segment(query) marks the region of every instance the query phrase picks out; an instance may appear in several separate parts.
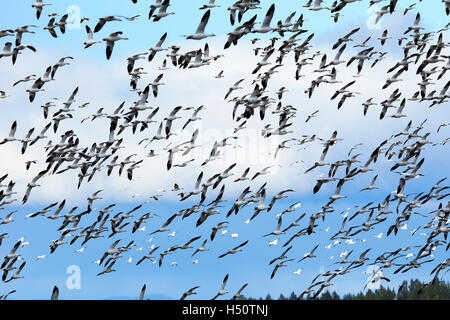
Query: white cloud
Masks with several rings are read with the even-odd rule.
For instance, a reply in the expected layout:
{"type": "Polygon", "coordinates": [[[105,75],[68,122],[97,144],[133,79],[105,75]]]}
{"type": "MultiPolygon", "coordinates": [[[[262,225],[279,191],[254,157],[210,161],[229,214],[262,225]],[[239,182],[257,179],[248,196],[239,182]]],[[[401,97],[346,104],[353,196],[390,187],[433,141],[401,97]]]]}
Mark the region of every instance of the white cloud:
{"type": "MultiPolygon", "coordinates": [[[[170,189],[175,181],[187,189],[192,188],[199,172],[204,170],[206,179],[237,161],[238,165],[233,171],[237,177],[250,165],[250,176],[265,167],[273,165],[272,174],[264,178],[270,180],[270,188],[276,191],[290,187],[301,193],[310,191],[319,172],[306,176],[301,174],[320,157],[322,146],[317,143],[297,153],[295,148],[281,150],[276,160],[272,158],[276,147],[286,136],[275,136],[264,140],[260,133],[265,124],[277,122],[277,116],[268,110],[264,121],[260,120],[258,114],[248,121],[245,129],[237,133],[239,147],[224,149],[224,160],[217,160],[206,166],[199,166],[208,156],[214,142],[232,135],[236,123],[231,119],[232,104],[223,99],[228,88],[236,81],[244,77],[243,89],[232,94],[240,96],[253,91],[252,79],[249,75],[261,57],[254,55],[248,40],[241,40],[239,46],[228,49],[225,56],[205,67],[181,70],[168,63],[171,69],[164,72],[163,85],[159,87],[158,99],[150,97],[149,105],[161,108],[155,119],[159,121],[139,136],[130,134],[129,128],[122,134],[126,148],[118,151],[121,159],[136,152],[144,161],[134,172],[135,179],[129,182],[125,172],[118,178],[117,170],[109,177],[100,172],[88,185],[84,184],[77,192],[77,175],[73,172],[43,178],[42,187],[33,189],[30,202],[54,201],[63,198],[79,201],[98,189],[105,189],[104,198],[127,201],[132,194],[152,195],[160,188],[170,189]],[[162,119],[177,105],[195,107],[206,105],[200,114],[202,121],[191,123],[183,133],[179,130],[192,111],[179,111],[183,118],[174,121],[173,131],[178,134],[171,139],[172,145],[189,140],[195,128],[200,128],[198,143],[203,146],[182,158],[176,153],[174,163],[196,158],[187,168],[174,168],[166,172],[167,151],[162,150],[170,141],[157,142],[151,145],[160,156],[155,158],[144,158],[147,151],[137,144],[141,139],[152,137],[162,119]],[[225,78],[220,79],[213,78],[223,69],[225,78]],[[305,162],[290,167],[297,159],[305,162]]],[[[402,129],[411,118],[416,126],[423,120],[423,104],[408,102],[404,112],[408,115],[407,119],[378,119],[380,106],[371,107],[366,117],[362,117],[362,102],[371,96],[378,103],[397,87],[407,97],[417,90],[418,77],[413,70],[403,77],[404,81],[381,91],[386,77],[385,70],[396,63],[394,59],[388,57],[371,70],[371,61],[365,64],[362,75],[351,89],[361,93],[355,98],[349,99],[339,111],[336,107],[338,100],[329,100],[334,91],[355,78],[356,65],[347,68],[343,65],[337,66],[339,84],[321,84],[309,100],[304,92],[319,74],[310,72],[318,66],[321,56],[315,59],[314,65],[303,68],[302,73],[307,75],[298,81],[294,80],[295,70],[292,54],[283,59],[283,65],[270,81],[268,87],[269,95],[276,99],[273,93],[283,86],[290,90],[284,94],[283,105],[293,105],[298,111],[292,127],[296,139],[314,134],[327,140],[333,131],[338,130],[338,137],[345,139],[336,147],[332,147],[327,157],[331,161],[344,158],[351,146],[361,142],[366,145],[360,149],[368,152],[393,133],[402,129]],[[318,116],[305,124],[306,116],[316,110],[320,110],[318,116]]],[[[75,54],[69,65],[58,69],[56,80],[45,85],[46,92],[39,92],[34,103],[30,104],[24,91],[32,82],[21,84],[9,90],[13,97],[1,102],[6,116],[1,119],[0,136],[6,136],[13,120],[18,119],[17,137],[23,137],[30,127],[35,127],[36,134],[50,119],[43,120],[40,105],[54,98],[65,101],[76,86],[80,88],[73,107],[89,101],[89,107],[73,112],[74,118],[62,121],[57,134],[51,137],[52,143],[59,142],[59,134],[72,129],[78,135],[82,147],[90,147],[94,142],[107,141],[110,121],[105,118],[80,123],[81,119],[96,112],[101,106],[109,114],[124,100],[128,109],[137,98],[137,94],[129,91],[125,57],[108,62],[91,59],[87,51],[75,54]]],[[[32,176],[44,168],[42,148],[44,142],[40,141],[37,145],[29,147],[25,155],[20,155],[19,143],[10,143],[1,147],[5,156],[1,158],[1,166],[17,183],[17,190],[23,190],[32,176]],[[41,162],[27,172],[23,162],[35,158],[41,162]]],[[[13,68],[8,61],[1,61],[0,68],[5,77],[0,80],[0,87],[8,88],[12,81],[32,73],[40,75],[45,69],[67,53],[41,50],[37,53],[25,53],[13,68]],[[40,59],[38,66],[35,59],[38,55],[40,59]]],[[[136,62],[149,73],[141,77],[138,87],[142,88],[162,72],[157,68],[166,56],[160,52],[151,64],[144,60],[136,62]]],[[[436,127],[445,111],[439,106],[428,115],[428,126],[436,127]]],[[[211,55],[221,53],[225,38],[218,37],[209,41],[211,55]]],[[[182,42],[182,52],[198,49],[203,42],[182,42]]],[[[227,184],[227,195],[236,194],[242,190],[242,184],[227,184]]],[[[349,46],[341,58],[347,60],[358,51],[349,46]]],[[[334,58],[335,53],[319,47],[321,53],[327,53],[328,59],[334,58]]],[[[266,46],[262,40],[255,45],[266,46]]],[[[140,117],[145,117],[150,111],[145,111],[140,117]]],[[[274,64],[275,54],[270,60],[274,64]]]]}

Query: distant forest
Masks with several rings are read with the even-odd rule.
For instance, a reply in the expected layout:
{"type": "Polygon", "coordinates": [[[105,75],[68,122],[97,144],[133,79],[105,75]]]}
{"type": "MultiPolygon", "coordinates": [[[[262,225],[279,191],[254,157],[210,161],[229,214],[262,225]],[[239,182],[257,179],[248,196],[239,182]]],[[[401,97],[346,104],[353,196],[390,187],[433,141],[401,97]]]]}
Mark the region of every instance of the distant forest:
{"type": "MultiPolygon", "coordinates": [[[[408,282],[404,281],[400,287],[396,289],[385,287],[381,285],[379,289],[373,291],[369,289],[367,291],[354,294],[346,294],[342,296],[335,292],[325,291],[317,298],[314,300],[395,300],[450,300],[450,283],[441,281],[434,284],[426,284],[416,279],[408,282]]],[[[300,297],[293,292],[289,295],[285,297],[282,293],[278,298],[272,298],[269,293],[265,298],[256,299],[249,297],[244,297],[243,300],[308,300],[312,298],[307,295],[300,297]]]]}

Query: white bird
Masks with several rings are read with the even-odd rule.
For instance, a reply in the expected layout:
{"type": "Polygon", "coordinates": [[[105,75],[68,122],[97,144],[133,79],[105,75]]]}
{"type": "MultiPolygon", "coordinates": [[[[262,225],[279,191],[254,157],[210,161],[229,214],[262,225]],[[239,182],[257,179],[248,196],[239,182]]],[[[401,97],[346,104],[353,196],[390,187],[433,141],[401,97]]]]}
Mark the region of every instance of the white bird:
{"type": "Polygon", "coordinates": [[[122,31],[118,31],[118,32],[111,33],[108,37],[102,39],[106,42],[106,56],[108,60],[110,59],[114,46],[115,42],[119,40],[128,40],[128,38],[126,37],[121,37],[120,35],[124,33],[122,31]]]}
{"type": "Polygon", "coordinates": [[[396,72],[393,76],[387,79],[385,84],[382,88],[382,89],[386,89],[388,87],[393,83],[401,81],[403,81],[403,80],[398,78],[404,71],[406,69],[400,69],[400,70],[396,72]]]}
{"type": "Polygon", "coordinates": [[[293,274],[300,275],[300,274],[302,271],[302,270],[300,267],[299,269],[293,272],[293,274]]]}
{"type": "Polygon", "coordinates": [[[167,31],[160,39],[155,46],[150,48],[150,53],[148,57],[148,62],[152,61],[157,52],[169,50],[167,48],[163,48],[162,45],[166,39],[167,35],[167,31]]]}
{"type": "Polygon", "coordinates": [[[32,27],[34,28],[38,28],[38,26],[34,25],[25,25],[27,26],[22,26],[18,28],[15,29],[16,35],[16,39],[15,43],[16,47],[19,47],[21,45],[22,37],[23,33],[28,33],[35,34],[35,32],[33,31],[28,30],[28,28],[32,27]]]}
{"type": "Polygon", "coordinates": [[[8,36],[14,36],[14,31],[10,29],[6,29],[4,30],[0,30],[0,38],[8,36]]]}
{"type": "Polygon", "coordinates": [[[41,91],[45,91],[46,90],[42,88],[45,83],[41,78],[38,78],[33,84],[31,88],[26,90],[29,94],[29,101],[32,102],[34,101],[35,97],[37,92],[41,91]]]}
{"type": "Polygon", "coordinates": [[[164,0],[164,2],[160,5],[158,5],[158,1],[153,5],[160,8],[159,9],[158,13],[152,15],[152,14],[154,11],[154,9],[153,9],[151,4],[150,8],[151,10],[149,14],[149,20],[152,16],[154,22],[158,21],[162,18],[166,17],[170,15],[175,14],[174,12],[167,12],[167,9],[169,5],[169,0],[164,0]]]}
{"type": "Polygon", "coordinates": [[[414,254],[412,253],[410,253],[406,255],[405,258],[406,259],[408,259],[414,256],[414,254]]]}
{"type": "Polygon", "coordinates": [[[242,87],[238,86],[246,79],[240,79],[239,81],[235,82],[233,86],[229,88],[229,89],[226,95],[225,96],[224,100],[226,100],[231,93],[235,90],[242,89],[242,87]]]}
{"type": "Polygon", "coordinates": [[[156,0],[155,3],[154,3],[150,5],[150,9],[148,17],[148,19],[152,19],[150,18],[152,17],[155,10],[161,8],[163,4],[162,1],[163,0],[156,0]]]}
{"type": "Polygon", "coordinates": [[[381,45],[384,45],[385,41],[389,39],[390,39],[392,38],[387,36],[388,32],[387,28],[383,33],[382,36],[377,39],[381,41],[381,45]]]}
{"type": "Polygon", "coordinates": [[[309,6],[309,10],[314,11],[318,11],[326,9],[330,9],[326,7],[322,7],[321,4],[324,1],[322,0],[314,0],[314,2],[310,8],[309,6]]]}
{"type": "Polygon", "coordinates": [[[210,1],[206,4],[202,5],[203,6],[198,9],[202,10],[207,9],[211,9],[216,7],[220,7],[220,5],[215,4],[215,0],[208,0],[210,1]]]}
{"type": "Polygon", "coordinates": [[[376,17],[375,24],[379,24],[378,23],[383,15],[387,14],[388,12],[389,14],[389,5],[386,5],[376,12],[376,17]]]}
{"type": "Polygon", "coordinates": [[[102,197],[99,197],[98,194],[104,190],[102,189],[97,191],[87,198],[88,202],[88,210],[91,211],[92,209],[92,207],[93,201],[102,199],[102,197]]]}
{"type": "Polygon", "coordinates": [[[36,80],[36,75],[31,75],[27,76],[23,79],[16,81],[13,85],[13,87],[20,83],[25,82],[36,80]]]}
{"type": "Polygon", "coordinates": [[[218,72],[220,73],[215,76],[216,79],[220,79],[224,77],[223,75],[224,71],[223,69],[222,71],[218,72]]]}
{"type": "Polygon", "coordinates": [[[208,240],[204,240],[200,247],[196,249],[196,251],[191,255],[193,256],[198,252],[202,252],[209,251],[209,249],[205,247],[205,245],[207,241],[208,240]]]}
{"type": "MultiPolygon", "coordinates": [[[[259,200],[258,205],[254,207],[254,213],[250,219],[251,220],[252,220],[262,211],[268,210],[269,208],[270,207],[264,204],[266,193],[265,189],[263,189],[259,198],[259,200]]],[[[281,220],[281,217],[280,218],[281,220]]]]}
{"type": "Polygon", "coordinates": [[[275,9],[275,4],[272,4],[270,8],[269,8],[263,21],[261,25],[261,27],[253,29],[253,32],[260,33],[266,33],[274,30],[274,28],[269,26],[273,17],[275,9]]]}
{"type": "Polygon", "coordinates": [[[285,232],[280,230],[282,222],[282,217],[280,216],[277,223],[276,229],[272,232],[263,236],[264,237],[271,235],[278,235],[285,234],[285,232]]]}
{"type": "Polygon", "coordinates": [[[261,68],[262,67],[266,65],[267,65],[271,64],[267,61],[270,56],[274,53],[274,49],[270,49],[265,55],[262,61],[261,61],[257,63],[257,67],[253,70],[252,74],[256,74],[261,68]]]}
{"type": "Polygon", "coordinates": [[[8,137],[4,139],[4,140],[0,142],[0,145],[5,143],[8,142],[17,141],[21,140],[14,137],[17,127],[17,121],[14,121],[11,127],[8,137]]]}
{"type": "Polygon", "coordinates": [[[40,186],[41,185],[37,184],[37,181],[44,176],[47,172],[47,170],[43,170],[36,176],[32,179],[32,181],[27,184],[27,189],[22,201],[24,202],[22,203],[26,203],[29,197],[32,188],[40,186]]]}
{"type": "Polygon", "coordinates": [[[224,278],[223,282],[220,289],[217,293],[212,299],[213,300],[215,300],[220,296],[224,295],[228,293],[228,291],[225,291],[225,287],[228,280],[229,275],[227,274],[224,278]]]}
{"type": "Polygon", "coordinates": [[[197,294],[197,293],[193,291],[199,288],[199,286],[198,286],[191,288],[187,291],[183,293],[182,298],[181,296],[180,300],[185,300],[188,296],[197,294]]]}
{"type": "Polygon", "coordinates": [[[202,51],[203,50],[199,49],[196,54],[195,59],[193,62],[189,63],[188,68],[198,68],[205,65],[209,65],[211,63],[208,61],[204,61],[206,60],[202,59],[202,51]]]}
{"type": "Polygon", "coordinates": [[[319,247],[318,246],[317,244],[311,251],[305,254],[304,255],[298,262],[300,262],[305,259],[309,258],[313,258],[317,256],[314,255],[315,250],[319,247]]]}
{"type": "Polygon", "coordinates": [[[186,36],[186,39],[201,40],[208,37],[212,37],[216,35],[214,34],[206,34],[205,31],[206,24],[208,23],[210,16],[210,10],[208,10],[203,16],[199,25],[195,33],[190,35],[186,36]]]}
{"type": "Polygon", "coordinates": [[[94,40],[93,36],[93,32],[92,31],[88,25],[86,25],[86,31],[88,38],[83,44],[84,44],[84,48],[86,49],[97,43],[99,43],[102,41],[98,41],[94,40]]]}
{"type": "Polygon", "coordinates": [[[229,232],[228,230],[223,230],[220,235],[222,236],[229,232]]]}
{"type": "Polygon", "coordinates": [[[12,46],[12,43],[10,42],[6,42],[1,52],[0,53],[0,58],[5,57],[13,56],[14,52],[14,51],[11,50],[12,46]]]}
{"type": "Polygon", "coordinates": [[[406,115],[402,113],[403,109],[404,109],[406,101],[406,99],[405,97],[398,108],[396,113],[390,116],[390,117],[394,118],[398,118],[407,117],[406,115]]]}

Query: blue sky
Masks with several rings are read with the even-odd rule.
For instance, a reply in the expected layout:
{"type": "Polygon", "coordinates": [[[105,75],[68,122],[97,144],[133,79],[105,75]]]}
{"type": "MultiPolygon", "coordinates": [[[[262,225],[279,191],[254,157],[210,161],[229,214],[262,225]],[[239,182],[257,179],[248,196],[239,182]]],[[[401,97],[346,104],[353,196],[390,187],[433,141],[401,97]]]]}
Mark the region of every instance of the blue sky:
{"type": "MultiPolygon", "coordinates": [[[[267,263],[285,249],[281,247],[293,233],[281,236],[279,244],[270,248],[267,243],[277,237],[261,237],[274,230],[277,220],[275,215],[299,200],[303,204],[283,219],[284,227],[306,212],[301,224],[306,227],[310,215],[318,211],[334,191],[335,185],[327,185],[315,196],[311,192],[315,179],[327,170],[318,170],[310,178],[300,175],[306,168],[290,166],[293,161],[303,160],[310,165],[320,157],[321,146],[316,144],[310,152],[281,151],[279,162],[283,166],[273,175],[230,187],[222,214],[210,217],[199,229],[195,227],[196,217],[175,220],[169,229],[177,231],[174,238],[166,234],[148,235],[174,213],[195,204],[198,198],[181,203],[174,195],[166,195],[156,202],[145,203],[130,222],[147,211],[161,216],[147,220],[145,232],[120,234],[108,239],[93,240],[87,243],[85,252],[78,254],[79,245],[59,247],[54,254],[48,254],[51,240],[59,238],[58,228],[62,220],[52,221],[44,217],[24,219],[26,215],[57,201],[68,200],[63,213],[73,206],[86,207],[86,198],[97,189],[105,189],[105,199],[94,203],[98,211],[113,202],[118,204],[113,213],[130,210],[161,188],[169,190],[179,178],[185,190],[192,188],[201,169],[199,165],[165,172],[166,154],[137,172],[136,182],[130,183],[124,178],[95,178],[92,185],[76,189],[76,174],[55,178],[47,187],[32,191],[33,198],[27,206],[11,205],[0,212],[0,220],[10,210],[17,210],[14,223],[0,226],[0,233],[7,232],[11,236],[0,245],[0,256],[4,256],[22,235],[31,244],[19,250],[27,262],[22,279],[0,284],[0,295],[16,288],[15,299],[48,299],[54,285],[58,285],[62,299],[136,298],[144,283],[151,298],[178,299],[186,289],[199,285],[198,299],[209,299],[215,295],[226,273],[231,274],[226,288],[232,294],[248,282],[244,295],[255,297],[303,292],[319,272],[333,268],[340,252],[354,250],[351,257],[356,258],[367,248],[371,247],[370,259],[388,250],[423,244],[426,238],[418,233],[413,237],[408,232],[430,220],[413,215],[407,230],[400,230],[398,236],[386,238],[388,223],[355,237],[356,245],[339,244],[331,249],[324,249],[342,222],[341,211],[371,202],[378,204],[398,185],[398,175],[388,171],[393,163],[378,161],[372,173],[365,173],[343,188],[347,199],[336,202],[335,211],[320,222],[317,234],[296,239],[290,257],[295,258],[271,280],[272,267],[267,263]],[[198,264],[192,264],[192,249],[166,256],[162,268],[147,261],[136,267],[136,262],[155,244],[163,250],[175,244],[181,245],[198,234],[203,237],[192,245],[196,248],[209,236],[212,226],[223,220],[228,208],[247,185],[255,192],[265,181],[269,182],[266,203],[279,191],[289,188],[296,190],[289,198],[278,201],[271,213],[263,212],[250,225],[243,222],[253,214],[252,204],[230,218],[229,233],[206,242],[211,251],[197,254],[198,264]],[[97,277],[102,268],[93,263],[118,238],[122,246],[133,240],[136,245],[115,264],[117,272],[97,277]],[[81,289],[71,290],[66,287],[67,268],[73,264],[81,269],[81,289]],[[377,182],[381,189],[364,194],[358,191],[368,185],[376,171],[384,172],[377,182]],[[219,260],[216,256],[249,239],[243,252],[219,260]],[[317,258],[297,263],[300,258],[319,243],[317,258]],[[36,256],[46,254],[45,260],[37,261],[36,256]],[[292,273],[299,268],[304,269],[299,276],[292,273]],[[141,193],[143,197],[130,198],[133,193],[141,193]],[[384,232],[382,240],[373,236],[384,232]],[[231,237],[232,232],[239,235],[237,239],[231,237]],[[125,263],[132,256],[134,263],[125,263]],[[177,266],[169,266],[176,260],[177,266]]],[[[157,42],[164,32],[169,32],[165,45],[182,45],[182,52],[210,45],[212,54],[220,54],[227,34],[235,27],[230,26],[228,8],[234,1],[216,0],[222,7],[213,9],[206,31],[218,35],[199,42],[187,41],[180,35],[194,32],[204,12],[197,9],[206,1],[173,0],[169,8],[176,13],[158,22],[147,21],[149,1],[83,1],[76,2],[82,17],[89,17],[88,25],[93,29],[99,18],[108,15],[140,16],[137,21],[110,22],[94,37],[99,40],[113,32],[121,30],[130,40],[116,43],[111,61],[106,61],[104,42],[85,50],[82,45],[86,38],[83,23],[80,29],[69,29],[55,39],[43,28],[48,20],[47,14],[53,12],[64,14],[74,3],[70,1],[59,1],[44,9],[41,19],[37,22],[31,1],[12,2],[1,14],[1,29],[13,29],[26,24],[40,25],[36,34],[25,34],[23,42],[33,44],[38,52],[26,52],[19,56],[16,66],[12,68],[9,58],[0,59],[0,70],[5,75],[0,88],[12,93],[12,100],[0,101],[5,112],[1,120],[1,136],[6,136],[13,119],[19,118],[18,135],[24,135],[31,126],[40,128],[48,122],[42,119],[40,104],[54,97],[65,99],[77,85],[81,88],[77,103],[92,101],[93,106],[78,117],[78,121],[103,106],[110,113],[125,99],[129,105],[137,96],[129,91],[126,58],[133,54],[146,51],[157,42]],[[12,82],[30,73],[43,72],[48,65],[65,55],[74,56],[74,62],[58,71],[58,79],[32,104],[28,103],[25,87],[11,87],[12,82]]],[[[345,139],[334,148],[329,160],[344,159],[350,147],[363,140],[361,161],[365,161],[376,146],[394,132],[403,129],[411,119],[417,127],[426,117],[425,132],[431,131],[432,142],[442,141],[448,133],[444,127],[440,135],[436,133],[437,126],[448,118],[447,102],[430,111],[425,104],[410,104],[406,107],[408,118],[377,120],[378,112],[371,112],[363,118],[360,103],[352,102],[338,113],[328,98],[340,85],[321,91],[310,101],[302,94],[309,84],[306,80],[293,82],[292,56],[287,56],[289,61],[270,89],[274,92],[285,83],[290,84],[285,103],[297,106],[300,111],[295,125],[296,137],[316,133],[326,140],[336,128],[345,139]],[[308,128],[301,119],[319,107],[322,119],[313,119],[308,128]]],[[[181,72],[175,67],[165,73],[165,86],[160,87],[160,96],[152,101],[167,113],[178,104],[200,106],[206,98],[208,113],[200,125],[205,131],[204,140],[212,132],[233,129],[230,114],[231,106],[222,101],[227,88],[243,75],[247,77],[245,90],[252,91],[249,73],[260,58],[254,56],[249,40],[254,35],[248,35],[225,53],[229,58],[200,70],[181,72]],[[222,83],[205,80],[225,68],[226,77],[222,83]]],[[[441,29],[448,21],[442,1],[417,2],[416,8],[403,17],[403,9],[413,1],[400,2],[396,14],[384,16],[378,27],[370,27],[374,12],[367,9],[367,1],[356,2],[345,8],[338,24],[333,23],[328,12],[311,12],[302,7],[307,1],[277,1],[273,22],[285,19],[291,12],[304,13],[306,29],[315,34],[312,51],[327,50],[341,36],[360,25],[362,30],[354,36],[354,45],[372,35],[372,42],[380,47],[376,38],[387,28],[393,37],[401,36],[420,10],[422,26],[431,31],[441,29]]],[[[449,174],[448,146],[427,146],[421,180],[408,183],[407,193],[427,191],[436,181],[449,174]]],[[[370,92],[378,102],[389,96],[395,86],[380,93],[382,74],[404,54],[391,39],[382,49],[389,51],[389,59],[376,70],[367,70],[359,82],[361,92],[370,92]]],[[[1,175],[8,173],[19,181],[20,199],[27,181],[33,177],[16,164],[28,158],[20,155],[20,146],[4,145],[1,175]]],[[[366,265],[345,276],[335,278],[331,289],[343,293],[362,290],[367,278],[366,265]]],[[[441,246],[435,253],[436,262],[404,274],[392,275],[392,268],[384,273],[391,278],[390,286],[397,285],[404,279],[417,278],[428,282],[430,269],[447,257],[441,246]]],[[[85,127],[75,124],[86,143],[107,137],[108,121],[100,120],[85,127]]],[[[165,57],[162,53],[151,63],[141,63],[149,73],[140,84],[152,80],[161,72],[157,68],[165,57]]],[[[420,77],[409,76],[401,85],[409,97],[416,91],[420,77]]],[[[237,177],[250,164],[253,172],[266,166],[271,155],[259,162],[241,165],[234,172],[237,177]]],[[[262,8],[245,14],[243,22],[257,13],[260,22],[273,1],[262,1],[262,8]]],[[[205,179],[226,168],[230,163],[213,164],[205,169],[205,179]]],[[[435,210],[439,203],[432,201],[420,209],[423,214],[435,210]]],[[[93,222],[97,217],[95,211],[82,219],[83,227],[93,222]]],[[[265,123],[253,118],[248,127],[261,129],[265,123]]],[[[435,87],[439,92],[448,79],[447,74],[435,87]]],[[[266,34],[258,45],[263,46],[273,34],[266,34]]],[[[219,187],[207,200],[212,201],[218,193],[219,187]]],[[[161,150],[167,143],[157,143],[156,149],[161,150]]],[[[134,140],[128,154],[137,149],[134,140]]],[[[11,39],[1,38],[0,46],[11,39]]],[[[358,52],[348,44],[350,53],[358,52]]],[[[42,155],[31,150],[31,156],[42,155]]],[[[70,123],[61,129],[70,130],[70,123]]],[[[395,221],[395,212],[388,222],[395,221]]],[[[269,115],[269,121],[277,117],[269,115]]]]}

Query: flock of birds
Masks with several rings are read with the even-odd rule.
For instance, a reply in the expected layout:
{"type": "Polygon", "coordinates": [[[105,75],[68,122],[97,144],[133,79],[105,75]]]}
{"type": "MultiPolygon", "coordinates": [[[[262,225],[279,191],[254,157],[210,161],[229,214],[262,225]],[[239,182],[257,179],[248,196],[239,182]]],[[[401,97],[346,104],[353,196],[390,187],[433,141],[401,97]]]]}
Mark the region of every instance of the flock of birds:
{"type": "MultiPolygon", "coordinates": [[[[423,176],[420,170],[425,161],[424,150],[442,148],[450,140],[430,141],[430,132],[424,132],[426,120],[419,124],[408,123],[372,148],[370,154],[354,153],[362,144],[355,145],[348,151],[347,158],[333,162],[325,160],[343,142],[336,129],[327,139],[315,135],[305,136],[291,130],[299,109],[282,101],[286,86],[274,91],[269,85],[273,75],[292,59],[291,74],[300,85],[306,73],[318,76],[307,86],[299,103],[306,103],[321,87],[339,85],[331,99],[338,99],[337,110],[360,93],[353,90],[364,70],[370,69],[389,56],[389,50],[383,51],[384,45],[399,46],[405,55],[392,66],[387,66],[385,83],[379,84],[379,97],[367,97],[362,102],[362,117],[378,107],[379,119],[407,117],[404,109],[414,103],[425,112],[439,107],[448,108],[450,56],[445,54],[449,44],[445,39],[450,23],[440,30],[428,31],[421,26],[421,13],[415,11],[416,3],[409,4],[402,13],[411,23],[398,40],[387,28],[374,40],[371,35],[363,42],[354,46],[358,51],[343,59],[361,26],[332,41],[333,59],[329,59],[329,52],[314,51],[312,43],[315,33],[307,29],[307,20],[296,12],[275,23],[276,3],[271,5],[259,23],[257,13],[245,21],[248,16],[262,7],[260,0],[239,0],[228,8],[231,26],[239,25],[229,32],[222,55],[210,55],[208,43],[202,43],[197,50],[185,52],[177,45],[165,46],[167,32],[147,52],[133,54],[126,60],[126,69],[130,77],[130,90],[137,94],[136,101],[124,101],[110,113],[104,107],[81,121],[105,119],[108,139],[85,146],[73,128],[61,133],[61,123],[77,118],[77,109],[89,107],[89,101],[76,107],[78,86],[64,102],[53,100],[42,105],[44,119],[49,123],[43,128],[30,128],[24,137],[16,132],[20,124],[13,120],[9,134],[0,141],[0,149],[6,144],[16,144],[24,155],[31,148],[44,148],[46,159],[26,161],[26,170],[44,166],[28,183],[25,190],[17,190],[15,182],[6,171],[0,178],[0,249],[6,252],[1,263],[2,281],[9,282],[23,278],[27,261],[19,251],[29,243],[23,238],[9,243],[6,226],[19,219],[17,211],[23,209],[46,176],[77,172],[79,181],[65,181],[81,186],[90,182],[95,175],[126,175],[131,182],[141,164],[155,157],[167,157],[166,171],[187,167],[196,160],[195,149],[202,147],[198,143],[199,129],[192,130],[190,139],[177,144],[173,140],[178,132],[191,128],[211,106],[156,106],[164,74],[171,64],[180,72],[219,63],[229,48],[249,37],[256,56],[262,57],[248,77],[253,77],[250,91],[239,95],[247,79],[232,80],[233,84],[225,94],[235,126],[234,135],[215,142],[207,158],[201,160],[201,168],[213,168],[228,148],[232,148],[250,119],[263,123],[269,113],[279,119],[261,128],[261,137],[290,136],[278,145],[274,154],[275,159],[286,149],[319,145],[322,151],[319,160],[307,165],[306,176],[323,169],[312,191],[315,198],[325,185],[335,183],[335,190],[317,212],[296,214],[302,203],[297,200],[282,210],[275,203],[296,193],[294,189],[285,189],[268,198],[270,178],[255,189],[256,183],[271,173],[272,165],[259,170],[249,167],[242,174],[235,171],[238,161],[210,177],[204,177],[204,169],[195,174],[194,186],[174,184],[171,192],[177,195],[181,204],[193,201],[186,208],[170,214],[149,212],[147,201],[126,212],[120,211],[120,206],[113,202],[98,211],[94,204],[102,198],[102,188],[86,198],[86,204],[67,209],[66,200],[58,201],[27,215],[26,219],[47,219],[59,221],[59,238],[49,243],[49,254],[57,254],[58,247],[80,245],[78,252],[83,253],[85,245],[100,238],[111,239],[110,246],[98,254],[99,277],[117,271],[114,266],[128,252],[145,249],[133,239],[133,234],[146,231],[150,219],[163,219],[162,224],[151,232],[152,238],[164,233],[176,237],[170,226],[174,220],[196,220],[195,228],[186,227],[178,232],[195,232],[200,225],[210,223],[211,234],[195,235],[185,243],[163,248],[155,243],[146,254],[139,257],[135,265],[154,263],[163,266],[165,256],[189,249],[195,257],[214,253],[214,239],[231,231],[230,219],[254,203],[253,212],[245,221],[248,225],[261,214],[275,215],[275,230],[260,236],[274,238],[268,245],[275,248],[281,239],[285,239],[281,253],[268,262],[273,268],[269,278],[275,278],[281,268],[316,257],[322,246],[318,244],[299,257],[289,252],[306,247],[299,239],[319,233],[336,231],[325,248],[329,249],[340,244],[349,245],[359,242],[364,246],[365,239],[354,236],[394,237],[420,216],[427,221],[411,231],[411,238],[421,228],[424,241],[419,245],[396,248],[371,257],[376,248],[364,247],[361,253],[348,250],[342,252],[334,267],[317,275],[300,296],[316,298],[337,278],[368,265],[380,266],[367,282],[390,281],[386,273],[393,269],[392,276],[433,263],[430,285],[444,278],[450,264],[450,259],[435,260],[435,250],[448,251],[450,245],[448,241],[450,204],[446,177],[439,177],[436,183],[420,192],[408,193],[407,188],[423,176]],[[370,185],[360,190],[368,199],[371,191],[378,189],[376,180],[382,172],[374,172],[376,161],[391,161],[390,171],[399,174],[397,189],[382,198],[349,208],[341,213],[343,223],[335,229],[322,227],[327,216],[337,215],[335,205],[346,196],[343,190],[356,178],[368,179],[370,185]],[[397,88],[388,93],[384,101],[374,102],[394,86],[410,69],[420,80],[415,93],[411,98],[397,88]],[[125,154],[127,142],[123,135],[126,130],[137,136],[146,154],[125,154]],[[141,90],[139,81],[149,68],[164,71],[141,90]],[[226,188],[245,184],[237,199],[227,208],[226,188]],[[353,63],[357,64],[355,78],[347,82],[340,78],[339,68],[349,68],[353,63]],[[273,34],[267,46],[255,47],[263,41],[256,36],[263,34],[273,34]],[[167,55],[162,66],[154,66],[152,60],[163,52],[167,55]],[[385,230],[374,236],[369,233],[376,227],[385,230]],[[160,150],[155,147],[161,141],[169,144],[160,150]],[[416,211],[433,206],[429,213],[416,211]],[[213,215],[221,219],[216,223],[211,223],[213,215]]],[[[111,33],[100,41],[95,35],[115,21],[134,21],[141,16],[127,17],[115,15],[98,18],[93,31],[88,24],[93,19],[82,17],[87,36],[84,49],[106,42],[106,59],[111,59],[117,41],[129,39],[120,31],[111,33]]],[[[37,45],[23,43],[23,35],[37,33],[37,24],[0,31],[0,39],[16,38],[5,43],[0,55],[0,63],[20,63],[19,55],[25,50],[40,51],[37,45]]],[[[77,60],[67,55],[47,68],[42,76],[30,75],[13,83],[12,87],[32,83],[26,91],[30,104],[45,91],[45,84],[56,80],[59,70],[77,60]]],[[[220,1],[211,0],[198,9],[205,11],[194,33],[184,36],[186,41],[197,41],[216,36],[207,31],[210,17],[221,14],[220,1]]],[[[321,0],[308,0],[303,6],[304,15],[324,10],[331,13],[330,23],[337,23],[345,10],[358,0],[340,0],[325,8],[321,0]]],[[[157,0],[150,5],[148,19],[155,23],[177,13],[168,11],[173,0],[157,0]]],[[[51,13],[49,23],[43,27],[54,39],[65,32],[68,16],[51,13]]],[[[245,261],[245,249],[256,236],[217,254],[218,262],[236,255],[236,261],[245,261]]],[[[385,4],[376,14],[376,23],[385,15],[400,15],[397,0],[371,0],[369,6],[379,3],[385,4]]],[[[32,4],[38,20],[51,4],[38,0],[32,4]]],[[[305,126],[325,112],[323,107],[306,116],[305,126]]],[[[226,296],[227,274],[213,299],[226,296]]],[[[197,293],[198,285],[180,294],[182,300],[197,293]]],[[[158,202],[169,191],[161,190],[150,199],[158,202]]],[[[249,283],[244,283],[232,298],[239,299],[249,283]]],[[[443,0],[443,10],[449,15],[450,1],[443,0]]],[[[9,99],[8,90],[0,90],[0,99],[9,99]]],[[[437,134],[450,124],[444,122],[435,129],[437,134]]],[[[55,286],[51,299],[59,299],[59,289],[55,286]]],[[[223,69],[215,78],[219,81],[227,75],[223,69]]],[[[144,299],[146,284],[141,289],[140,299],[144,299]]],[[[14,291],[0,295],[5,300],[14,291]]],[[[294,274],[302,273],[300,267],[294,274]]],[[[46,258],[44,253],[37,260],[46,258]]]]}

